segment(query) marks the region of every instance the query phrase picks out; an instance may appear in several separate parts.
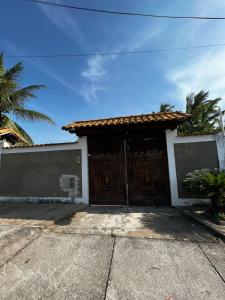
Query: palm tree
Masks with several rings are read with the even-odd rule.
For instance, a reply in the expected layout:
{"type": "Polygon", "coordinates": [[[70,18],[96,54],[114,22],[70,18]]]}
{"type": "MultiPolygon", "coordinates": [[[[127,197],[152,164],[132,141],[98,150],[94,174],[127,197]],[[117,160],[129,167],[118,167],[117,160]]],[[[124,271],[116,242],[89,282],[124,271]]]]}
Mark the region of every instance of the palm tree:
{"type": "Polygon", "coordinates": [[[11,115],[13,115],[19,119],[31,121],[45,121],[51,124],[55,124],[49,117],[42,113],[25,108],[25,105],[29,102],[31,98],[36,98],[34,92],[45,87],[42,85],[32,85],[25,87],[21,87],[20,82],[20,78],[23,71],[23,66],[20,62],[8,69],[5,68],[4,63],[4,56],[2,52],[0,55],[0,128],[11,128],[17,133],[29,144],[33,144],[32,138],[14,121],[11,119],[11,115]]]}
{"type": "MultiPolygon", "coordinates": [[[[186,97],[186,112],[192,115],[191,120],[187,121],[179,127],[179,131],[183,133],[212,133],[218,129],[219,122],[219,118],[218,105],[222,98],[218,98],[209,100],[209,92],[202,91],[196,94],[192,93],[186,97]]],[[[225,111],[221,112],[224,114],[225,111]]]]}
{"type": "Polygon", "coordinates": [[[172,112],[173,111],[175,106],[173,105],[171,105],[167,103],[161,103],[160,108],[160,112],[172,112]]]}

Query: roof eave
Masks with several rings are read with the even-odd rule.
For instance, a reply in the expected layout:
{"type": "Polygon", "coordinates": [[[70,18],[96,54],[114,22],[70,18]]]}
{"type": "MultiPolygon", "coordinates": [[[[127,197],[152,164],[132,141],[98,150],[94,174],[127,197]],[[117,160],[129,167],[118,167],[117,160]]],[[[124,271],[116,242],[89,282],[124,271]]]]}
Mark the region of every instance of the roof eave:
{"type": "Polygon", "coordinates": [[[64,129],[65,130],[72,134],[77,134],[75,135],[81,136],[90,135],[97,132],[101,133],[107,131],[116,131],[127,130],[154,129],[158,129],[162,128],[167,129],[172,129],[178,128],[176,127],[184,122],[185,121],[181,121],[172,120],[165,122],[166,121],[161,121],[149,123],[143,123],[129,124],[115,125],[95,126],[85,127],[87,126],[81,127],[82,126],[77,127],[64,129]]]}
{"type": "MultiPolygon", "coordinates": [[[[186,113],[181,113],[184,114],[176,118],[176,117],[164,119],[155,120],[143,122],[138,122],[110,124],[98,124],[92,125],[94,121],[106,120],[108,119],[90,120],[92,124],[91,125],[87,125],[88,121],[82,121],[74,122],[68,125],[62,127],[62,129],[71,133],[76,133],[86,131],[90,131],[100,129],[105,129],[120,128],[125,127],[123,128],[128,128],[142,126],[148,126],[152,127],[159,126],[164,126],[169,128],[171,123],[172,125],[176,124],[176,126],[186,121],[191,118],[191,115],[186,113]],[[81,122],[85,124],[82,126],[81,122]]],[[[179,112],[175,112],[175,114],[182,114],[179,112]]],[[[158,114],[152,114],[153,116],[158,114]]],[[[127,118],[131,117],[133,116],[129,116],[127,118]]],[[[132,117],[136,117],[138,116],[134,116],[132,117]]],[[[122,118],[126,118],[126,115],[125,117],[122,118]]],[[[166,112],[165,115],[167,115],[166,112]]]]}

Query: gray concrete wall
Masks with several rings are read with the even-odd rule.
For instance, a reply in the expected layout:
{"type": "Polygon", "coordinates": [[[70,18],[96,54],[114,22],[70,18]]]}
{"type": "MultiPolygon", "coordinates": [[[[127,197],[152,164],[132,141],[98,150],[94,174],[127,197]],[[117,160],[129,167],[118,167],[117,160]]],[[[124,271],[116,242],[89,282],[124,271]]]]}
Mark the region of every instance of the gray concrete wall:
{"type": "Polygon", "coordinates": [[[82,197],[82,183],[81,160],[75,158],[79,156],[81,159],[81,150],[64,150],[60,151],[35,152],[23,153],[2,154],[0,172],[0,197],[68,197],[68,193],[61,190],[60,183],[60,177],[63,175],[76,175],[80,177],[79,188],[79,193],[78,197],[82,197]]]}
{"type": "Polygon", "coordinates": [[[183,186],[183,180],[186,174],[193,171],[197,169],[201,169],[205,168],[210,169],[218,168],[219,165],[216,142],[214,141],[207,142],[202,142],[184,143],[180,143],[174,144],[175,159],[177,176],[178,192],[178,196],[181,198],[191,198],[196,196],[192,195],[185,190],[183,186]]]}

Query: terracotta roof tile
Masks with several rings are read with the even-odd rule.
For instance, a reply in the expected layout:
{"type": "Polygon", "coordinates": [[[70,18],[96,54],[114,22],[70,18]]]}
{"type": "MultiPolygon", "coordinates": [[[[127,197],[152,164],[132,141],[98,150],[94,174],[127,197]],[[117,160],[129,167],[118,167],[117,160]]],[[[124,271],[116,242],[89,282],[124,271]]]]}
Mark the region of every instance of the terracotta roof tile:
{"type": "Polygon", "coordinates": [[[70,131],[74,131],[77,129],[83,129],[101,127],[116,126],[120,125],[135,124],[145,124],[159,122],[168,122],[172,121],[179,122],[184,121],[190,118],[190,115],[182,112],[165,112],[161,113],[157,113],[138,115],[125,116],[112,118],[100,119],[92,120],[80,121],[76,121],[62,128],[64,130],[70,131]]]}
{"type": "Polygon", "coordinates": [[[2,135],[10,133],[10,129],[6,128],[0,128],[0,135],[2,135]]]}
{"type": "Polygon", "coordinates": [[[26,142],[24,138],[17,133],[17,132],[10,128],[0,128],[0,136],[1,136],[5,135],[10,134],[14,136],[19,140],[23,142],[26,142]]]}

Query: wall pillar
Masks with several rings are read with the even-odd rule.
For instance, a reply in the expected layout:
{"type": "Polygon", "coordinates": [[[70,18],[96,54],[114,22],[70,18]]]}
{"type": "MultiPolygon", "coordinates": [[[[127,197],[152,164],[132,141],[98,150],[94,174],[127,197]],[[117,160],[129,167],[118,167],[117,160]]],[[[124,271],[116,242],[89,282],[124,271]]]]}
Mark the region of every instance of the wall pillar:
{"type": "Polygon", "coordinates": [[[222,134],[219,134],[215,135],[215,138],[217,147],[218,157],[219,165],[220,169],[225,169],[225,136],[224,138],[222,134]]]}
{"type": "Polygon", "coordinates": [[[167,129],[166,132],[167,153],[168,162],[169,176],[170,186],[171,198],[171,202],[172,206],[177,206],[179,205],[177,181],[176,166],[175,162],[174,145],[174,140],[176,139],[177,135],[177,129],[173,130],[167,129]]]}
{"type": "Polygon", "coordinates": [[[2,140],[0,140],[0,169],[1,167],[1,160],[2,154],[2,150],[4,146],[4,141],[2,140]]]}
{"type": "Polygon", "coordinates": [[[82,164],[82,202],[88,205],[89,203],[89,178],[88,159],[88,148],[87,137],[85,136],[79,138],[79,144],[81,145],[82,153],[82,160],[81,158],[82,164]]]}
{"type": "Polygon", "coordinates": [[[177,136],[177,130],[166,130],[167,154],[168,158],[169,178],[170,182],[171,198],[172,206],[189,206],[195,204],[205,203],[209,203],[209,200],[205,199],[187,198],[180,198],[178,194],[177,174],[176,169],[176,161],[174,147],[175,144],[181,144],[183,143],[188,144],[206,142],[216,142],[218,160],[220,169],[225,169],[225,138],[221,134],[211,135],[199,135],[187,136],[181,137],[183,136],[177,136]]]}

